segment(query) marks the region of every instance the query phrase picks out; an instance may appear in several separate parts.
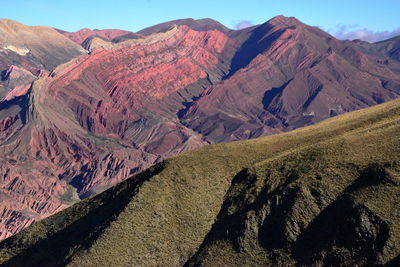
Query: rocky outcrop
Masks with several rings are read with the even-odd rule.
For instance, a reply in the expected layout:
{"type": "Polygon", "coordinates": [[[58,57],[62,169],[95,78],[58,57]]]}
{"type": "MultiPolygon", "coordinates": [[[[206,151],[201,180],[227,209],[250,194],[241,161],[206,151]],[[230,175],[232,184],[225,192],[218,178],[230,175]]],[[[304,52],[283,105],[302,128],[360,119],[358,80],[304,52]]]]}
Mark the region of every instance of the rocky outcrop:
{"type": "Polygon", "coordinates": [[[96,36],[92,36],[92,37],[87,38],[82,44],[83,47],[90,52],[100,48],[106,48],[104,49],[111,48],[113,45],[113,43],[102,38],[96,36]]]}

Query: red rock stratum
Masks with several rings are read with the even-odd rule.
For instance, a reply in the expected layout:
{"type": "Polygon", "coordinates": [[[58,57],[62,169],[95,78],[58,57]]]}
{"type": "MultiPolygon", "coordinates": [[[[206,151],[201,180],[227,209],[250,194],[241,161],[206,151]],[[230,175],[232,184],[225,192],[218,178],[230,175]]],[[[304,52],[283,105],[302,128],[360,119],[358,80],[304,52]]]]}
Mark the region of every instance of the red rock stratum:
{"type": "Polygon", "coordinates": [[[4,91],[0,106],[0,151],[1,205],[0,238],[7,238],[37,220],[53,214],[78,200],[103,191],[139,171],[165,158],[212,143],[246,139],[277,133],[308,125],[342,113],[378,104],[398,97],[400,90],[400,62],[392,54],[394,44],[369,44],[338,40],[317,28],[308,26],[295,19],[279,16],[261,25],[238,31],[231,31],[211,20],[184,20],[177,23],[167,23],[139,32],[147,37],[121,39],[117,42],[112,40],[125,35],[122,31],[97,31],[83,30],[75,34],[60,33],[56,30],[36,28],[32,34],[44,42],[48,57],[37,55],[33,61],[26,60],[24,53],[34,53],[36,47],[24,46],[10,38],[7,52],[1,52],[0,63],[4,71],[2,84],[4,91]],[[73,52],[58,63],[52,59],[58,55],[58,48],[73,52]],[[86,54],[80,44],[89,38],[90,52],[86,54]],[[41,30],[51,32],[52,38],[42,40],[41,30]],[[12,64],[8,56],[11,52],[19,59],[12,64]],[[38,63],[50,58],[48,68],[38,63]],[[56,47],[61,43],[68,45],[56,47]]]}

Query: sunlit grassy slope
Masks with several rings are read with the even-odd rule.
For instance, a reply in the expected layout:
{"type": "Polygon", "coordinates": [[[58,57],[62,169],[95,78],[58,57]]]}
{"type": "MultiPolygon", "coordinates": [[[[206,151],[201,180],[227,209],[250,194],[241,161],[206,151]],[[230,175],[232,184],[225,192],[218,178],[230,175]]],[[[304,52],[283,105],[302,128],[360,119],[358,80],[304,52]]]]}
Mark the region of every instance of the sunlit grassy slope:
{"type": "Polygon", "coordinates": [[[400,189],[400,100],[336,117],[315,125],[288,133],[246,141],[212,145],[169,159],[94,197],[76,204],[70,208],[39,222],[0,244],[0,261],[6,266],[57,266],[61,265],[82,266],[168,266],[201,264],[209,266],[224,265],[313,265],[395,264],[399,261],[400,243],[400,189]]]}

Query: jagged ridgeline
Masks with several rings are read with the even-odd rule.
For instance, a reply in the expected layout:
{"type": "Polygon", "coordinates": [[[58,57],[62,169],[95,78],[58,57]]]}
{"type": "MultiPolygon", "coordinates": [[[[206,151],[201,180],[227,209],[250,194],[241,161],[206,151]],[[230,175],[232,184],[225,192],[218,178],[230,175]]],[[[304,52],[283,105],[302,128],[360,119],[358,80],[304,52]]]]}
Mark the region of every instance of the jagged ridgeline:
{"type": "Polygon", "coordinates": [[[400,178],[400,100],[395,101],[332,118],[315,125],[288,133],[256,139],[208,146],[167,160],[96,196],[78,203],[63,211],[39,222],[1,243],[0,257],[3,266],[174,266],[184,265],[221,266],[255,266],[260,265],[289,266],[293,265],[312,266],[399,265],[400,241],[400,178]]]}

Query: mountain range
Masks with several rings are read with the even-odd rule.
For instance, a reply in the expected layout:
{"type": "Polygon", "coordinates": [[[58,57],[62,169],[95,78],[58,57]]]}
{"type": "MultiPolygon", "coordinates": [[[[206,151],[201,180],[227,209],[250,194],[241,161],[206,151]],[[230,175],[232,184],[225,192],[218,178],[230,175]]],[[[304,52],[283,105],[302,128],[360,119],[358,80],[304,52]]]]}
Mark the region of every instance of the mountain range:
{"type": "MultiPolygon", "coordinates": [[[[137,173],[172,156],[211,144],[250,139],[291,131],[351,111],[375,105],[397,98],[400,93],[400,66],[398,38],[372,44],[358,40],[342,41],[317,28],[306,25],[294,18],[278,16],[263,24],[240,30],[231,30],[211,19],[196,20],[188,19],[169,22],[154,26],[135,33],[121,30],[83,30],[71,33],[48,27],[32,27],[8,20],[0,20],[0,175],[1,179],[0,204],[0,237],[4,239],[15,234],[36,221],[63,210],[79,200],[98,194],[137,173]]],[[[180,254],[178,262],[186,262],[205,236],[222,203],[224,193],[219,193],[217,202],[205,224],[199,227],[204,230],[197,241],[180,254]]],[[[204,245],[204,249],[212,248],[212,243],[204,245]]],[[[223,191],[228,190],[228,178],[223,191]]],[[[222,155],[218,160],[226,161],[222,155]]]]}
{"type": "Polygon", "coordinates": [[[400,260],[400,135],[400,99],[335,117],[311,126],[286,133],[249,140],[211,145],[173,157],[155,165],[108,190],[36,223],[14,236],[0,242],[0,263],[4,266],[372,266],[399,266],[400,260]]]}

